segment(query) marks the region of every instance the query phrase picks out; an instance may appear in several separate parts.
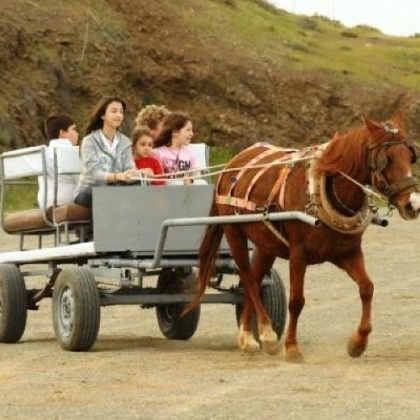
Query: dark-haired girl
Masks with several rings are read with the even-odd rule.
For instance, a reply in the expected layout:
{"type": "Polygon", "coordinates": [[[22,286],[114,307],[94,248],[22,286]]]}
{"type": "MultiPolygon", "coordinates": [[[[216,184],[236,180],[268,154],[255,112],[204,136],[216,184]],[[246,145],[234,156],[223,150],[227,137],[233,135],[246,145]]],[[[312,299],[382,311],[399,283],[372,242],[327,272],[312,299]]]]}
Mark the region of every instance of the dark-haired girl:
{"type": "Polygon", "coordinates": [[[87,207],[92,207],[92,187],[95,185],[112,184],[123,182],[128,182],[134,178],[137,174],[134,163],[130,139],[120,132],[120,127],[123,120],[126,109],[126,105],[124,101],[117,97],[109,97],[100,102],[93,112],[85,131],[85,136],[82,142],[81,149],[81,153],[84,164],[84,168],[80,176],[79,180],[75,193],[75,203],[87,207]]]}
{"type": "Polygon", "coordinates": [[[180,112],[174,112],[165,117],[161,133],[154,143],[154,154],[159,159],[163,166],[165,174],[174,180],[167,183],[170,185],[188,184],[205,184],[205,181],[193,178],[194,172],[192,170],[197,169],[199,174],[199,167],[196,156],[192,149],[187,147],[193,136],[193,128],[191,120],[187,114],[180,112]]]}

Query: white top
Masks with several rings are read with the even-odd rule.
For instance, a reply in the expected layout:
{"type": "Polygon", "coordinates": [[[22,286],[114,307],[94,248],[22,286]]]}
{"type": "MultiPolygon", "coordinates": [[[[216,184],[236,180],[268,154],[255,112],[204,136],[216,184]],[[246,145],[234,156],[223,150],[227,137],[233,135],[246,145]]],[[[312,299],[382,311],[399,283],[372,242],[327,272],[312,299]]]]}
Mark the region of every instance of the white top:
{"type": "MultiPolygon", "coordinates": [[[[78,146],[73,146],[70,140],[63,138],[59,139],[50,140],[49,146],[46,152],[46,166],[47,194],[46,209],[54,204],[54,148],[59,147],[69,147],[73,148],[78,146]]],[[[78,175],[72,174],[59,174],[57,178],[58,185],[57,192],[57,205],[70,204],[74,203],[73,194],[78,181],[78,175]]],[[[39,191],[38,189],[38,206],[42,209],[44,205],[44,177],[39,175],[38,180],[39,191]]]]}
{"type": "Polygon", "coordinates": [[[118,136],[115,135],[113,140],[112,143],[110,143],[102,131],[101,129],[100,132],[100,136],[105,146],[110,153],[113,157],[116,157],[117,151],[117,146],[119,142],[119,140],[118,136]]]}

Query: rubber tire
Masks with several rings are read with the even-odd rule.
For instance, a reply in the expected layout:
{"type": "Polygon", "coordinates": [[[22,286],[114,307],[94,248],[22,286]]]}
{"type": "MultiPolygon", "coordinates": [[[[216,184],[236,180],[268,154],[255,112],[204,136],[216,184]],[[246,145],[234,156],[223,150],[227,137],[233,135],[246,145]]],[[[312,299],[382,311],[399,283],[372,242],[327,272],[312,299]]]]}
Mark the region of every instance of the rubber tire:
{"type": "MultiPolygon", "coordinates": [[[[156,307],[156,313],[160,330],[166,338],[174,340],[188,340],[193,336],[198,326],[201,312],[201,305],[198,306],[183,316],[181,314],[186,305],[184,304],[169,304],[167,305],[160,305],[156,307]]],[[[168,268],[163,268],[159,276],[157,285],[158,293],[166,294],[194,292],[196,283],[196,275],[195,270],[188,268],[178,268],[174,269],[168,268]]]]}
{"type": "MultiPolygon", "coordinates": [[[[285,329],[287,314],[287,299],[285,287],[280,275],[275,269],[271,269],[269,274],[264,278],[263,282],[268,278],[268,284],[264,285],[261,292],[261,299],[271,319],[273,329],[276,333],[279,340],[283,334],[285,329]]],[[[259,342],[259,337],[255,314],[252,315],[252,330],[255,339],[259,342]]],[[[236,318],[239,325],[243,309],[243,305],[238,303],[235,307],[236,318]]]]}
{"type": "Polygon", "coordinates": [[[5,343],[15,343],[19,341],[25,330],[27,318],[27,292],[23,276],[18,267],[12,264],[0,264],[0,342],[5,343]]]}
{"type": "Polygon", "coordinates": [[[88,351],[94,344],[97,337],[100,325],[100,298],[94,276],[89,270],[79,267],[73,267],[61,271],[57,278],[53,292],[53,324],[56,337],[61,347],[66,350],[73,351],[88,351]]]}

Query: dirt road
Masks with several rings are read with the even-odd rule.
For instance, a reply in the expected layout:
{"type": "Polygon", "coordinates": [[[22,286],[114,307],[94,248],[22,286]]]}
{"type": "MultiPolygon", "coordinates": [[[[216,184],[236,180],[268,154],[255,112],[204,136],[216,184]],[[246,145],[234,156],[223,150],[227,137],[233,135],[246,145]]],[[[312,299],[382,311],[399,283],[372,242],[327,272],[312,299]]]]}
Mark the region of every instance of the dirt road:
{"type": "MultiPolygon", "coordinates": [[[[360,359],[350,359],[346,353],[346,343],[360,316],[360,302],[355,285],[341,272],[327,264],[308,270],[306,291],[307,304],[301,317],[300,340],[306,363],[299,365],[285,363],[282,355],[272,357],[262,354],[251,356],[244,355],[236,348],[236,324],[233,306],[207,305],[203,307],[200,325],[194,337],[185,343],[165,340],[159,331],[154,311],[131,307],[108,307],[102,309],[99,337],[92,351],[85,353],[64,352],[58,345],[53,332],[50,300],[43,300],[39,312],[30,312],[25,333],[20,343],[13,345],[0,344],[0,420],[105,419],[109,420],[170,419],[243,419],[322,420],[353,419],[420,419],[420,325],[420,274],[418,269],[420,222],[404,222],[394,215],[388,228],[372,226],[365,235],[365,251],[368,269],[376,285],[373,312],[373,331],[367,352],[360,359]]],[[[1,250],[16,248],[17,240],[1,234],[1,250]]],[[[287,264],[279,259],[277,267],[287,283],[287,264]]]]}

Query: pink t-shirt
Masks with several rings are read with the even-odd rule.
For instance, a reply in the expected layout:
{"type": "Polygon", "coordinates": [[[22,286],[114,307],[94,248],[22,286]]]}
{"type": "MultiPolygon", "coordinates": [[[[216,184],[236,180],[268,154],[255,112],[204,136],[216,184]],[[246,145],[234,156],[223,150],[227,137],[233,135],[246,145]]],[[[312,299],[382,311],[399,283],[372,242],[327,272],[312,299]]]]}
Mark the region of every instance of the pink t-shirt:
{"type": "MultiPolygon", "coordinates": [[[[153,149],[153,153],[160,161],[162,163],[165,174],[170,174],[175,172],[192,170],[193,169],[198,169],[198,163],[195,154],[192,150],[185,146],[183,146],[179,149],[173,149],[166,146],[162,146],[157,148],[153,149]]],[[[183,177],[185,174],[181,174],[176,177],[183,177]]]]}

